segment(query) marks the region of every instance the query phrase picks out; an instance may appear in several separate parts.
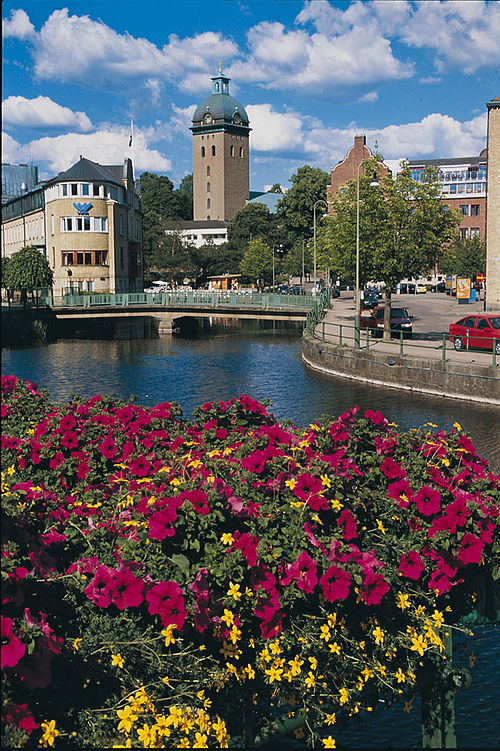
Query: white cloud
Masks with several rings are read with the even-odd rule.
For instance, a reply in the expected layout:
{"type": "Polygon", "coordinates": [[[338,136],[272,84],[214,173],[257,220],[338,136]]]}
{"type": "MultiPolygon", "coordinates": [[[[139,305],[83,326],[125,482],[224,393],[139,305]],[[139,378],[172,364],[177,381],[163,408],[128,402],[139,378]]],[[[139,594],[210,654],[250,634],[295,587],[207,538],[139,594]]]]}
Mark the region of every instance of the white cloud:
{"type": "MultiPolygon", "coordinates": [[[[372,23],[366,26],[352,24],[341,33],[333,32],[329,34],[323,31],[310,34],[305,29],[287,30],[282,23],[265,21],[251,28],[246,35],[250,52],[245,61],[236,61],[230,68],[230,74],[239,80],[257,83],[271,89],[300,89],[303,94],[307,95],[308,90],[322,91],[333,85],[341,90],[353,86],[411,77],[413,73],[413,64],[398,61],[393,55],[390,41],[382,36],[376,24],[372,23]]],[[[326,7],[320,2],[319,11],[326,7]]],[[[367,12],[361,6],[361,12],[367,12]]]]}
{"type": "Polygon", "coordinates": [[[59,105],[48,97],[39,96],[31,100],[21,96],[12,96],[3,101],[2,108],[3,119],[6,126],[17,126],[35,128],[74,128],[82,132],[87,132],[93,129],[91,121],[84,112],[73,112],[70,108],[59,105]]]}
{"type": "Polygon", "coordinates": [[[31,22],[26,12],[22,9],[12,10],[10,18],[6,18],[2,20],[2,29],[3,37],[6,38],[10,37],[22,40],[29,39],[35,35],[35,28],[31,22]]]}
{"type": "Polygon", "coordinates": [[[229,59],[238,53],[237,46],[230,40],[224,39],[219,32],[205,32],[182,39],[173,34],[161,49],[147,39],[135,37],[128,33],[120,34],[101,21],[92,20],[88,15],[69,15],[68,8],[53,11],[34,40],[34,70],[38,78],[80,83],[90,88],[105,88],[119,89],[127,81],[145,78],[154,98],[159,87],[154,81],[167,79],[179,87],[192,91],[206,89],[208,76],[216,69],[217,62],[221,59],[229,59]]]}
{"type": "Polygon", "coordinates": [[[291,113],[280,113],[273,110],[271,104],[261,104],[257,105],[250,105],[246,107],[252,129],[250,147],[252,151],[260,151],[277,152],[290,150],[294,151],[301,150],[303,143],[303,137],[302,133],[303,123],[298,115],[291,113]]]}
{"type": "Polygon", "coordinates": [[[496,2],[484,2],[484,0],[445,0],[441,2],[418,2],[415,11],[400,32],[402,40],[407,44],[419,48],[429,48],[435,52],[435,65],[438,71],[447,71],[457,68],[466,73],[471,73],[483,67],[492,67],[500,63],[500,4],[496,2]]]}
{"type": "Polygon", "coordinates": [[[9,164],[15,164],[22,161],[28,162],[22,159],[24,155],[22,151],[20,144],[6,132],[2,131],[2,162],[9,164]]]}
{"type": "Polygon", "coordinates": [[[426,84],[432,84],[439,83],[443,80],[439,77],[435,76],[426,76],[428,77],[423,77],[419,79],[419,83],[426,84]]]}
{"type": "Polygon", "coordinates": [[[16,142],[8,136],[7,145],[13,161],[19,160],[21,154],[25,155],[29,151],[33,162],[40,165],[49,177],[67,169],[79,159],[80,155],[102,164],[122,164],[125,157],[133,157],[135,171],[139,173],[146,170],[157,172],[169,171],[172,167],[172,162],[156,149],[151,149],[142,130],[134,130],[134,140],[132,149],[128,149],[129,128],[102,125],[99,130],[89,134],[69,133],[53,137],[45,137],[31,141],[27,144],[15,146],[16,142]]]}
{"type": "Polygon", "coordinates": [[[379,95],[377,91],[370,91],[360,97],[357,101],[360,103],[370,103],[378,100],[379,95]]]}

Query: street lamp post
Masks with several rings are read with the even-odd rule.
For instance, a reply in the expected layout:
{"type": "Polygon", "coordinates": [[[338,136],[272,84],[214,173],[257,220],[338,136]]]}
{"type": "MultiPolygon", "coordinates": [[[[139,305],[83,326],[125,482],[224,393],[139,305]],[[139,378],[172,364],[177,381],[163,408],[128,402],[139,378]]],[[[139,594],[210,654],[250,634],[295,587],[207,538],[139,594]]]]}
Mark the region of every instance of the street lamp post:
{"type": "Polygon", "coordinates": [[[313,212],[313,235],[314,239],[313,241],[314,245],[313,260],[314,267],[313,270],[313,294],[316,294],[317,276],[316,251],[316,208],[319,204],[323,204],[328,211],[328,206],[326,201],[319,199],[314,203],[313,212]]]}
{"type": "MultiPolygon", "coordinates": [[[[360,345],[360,273],[359,228],[360,198],[359,190],[360,184],[360,169],[365,160],[362,160],[358,165],[357,171],[356,194],[356,256],[355,279],[355,323],[354,338],[355,348],[359,349],[360,345]]],[[[376,172],[374,169],[373,178],[370,187],[377,187],[379,183],[376,178],[376,172]]]]}
{"type": "MultiPolygon", "coordinates": [[[[273,294],[275,291],[275,248],[273,245],[272,252],[272,282],[273,294]]],[[[276,249],[279,255],[281,256],[283,246],[284,245],[280,244],[277,249],[276,249]]]]}

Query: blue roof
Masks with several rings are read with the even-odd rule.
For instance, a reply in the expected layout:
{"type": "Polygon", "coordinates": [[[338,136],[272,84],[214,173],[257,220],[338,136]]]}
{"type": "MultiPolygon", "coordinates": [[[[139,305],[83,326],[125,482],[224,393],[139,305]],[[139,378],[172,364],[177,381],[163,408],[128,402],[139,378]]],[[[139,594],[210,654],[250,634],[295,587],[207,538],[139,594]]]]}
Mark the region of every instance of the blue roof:
{"type": "Polygon", "coordinates": [[[213,85],[212,94],[197,106],[192,119],[192,123],[198,123],[202,121],[204,115],[208,112],[212,116],[213,120],[223,120],[226,122],[234,122],[234,116],[237,115],[237,125],[249,126],[249,119],[245,109],[238,101],[229,94],[229,79],[221,73],[219,75],[212,78],[213,85]]]}
{"type": "Polygon", "coordinates": [[[248,200],[246,204],[256,204],[260,203],[265,205],[272,214],[276,213],[279,201],[283,198],[283,194],[277,193],[264,193],[264,194],[248,200]]]}

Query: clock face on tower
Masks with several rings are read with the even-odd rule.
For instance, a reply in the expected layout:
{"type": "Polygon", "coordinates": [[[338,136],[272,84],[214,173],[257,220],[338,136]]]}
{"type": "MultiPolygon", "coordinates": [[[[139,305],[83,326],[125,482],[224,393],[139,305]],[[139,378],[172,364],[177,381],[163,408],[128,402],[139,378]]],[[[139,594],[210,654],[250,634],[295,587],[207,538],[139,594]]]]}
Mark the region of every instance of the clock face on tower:
{"type": "Polygon", "coordinates": [[[206,124],[208,124],[212,121],[212,117],[210,113],[206,112],[203,118],[203,122],[206,124]]]}
{"type": "Polygon", "coordinates": [[[241,124],[242,120],[241,121],[241,117],[238,112],[235,112],[233,115],[233,123],[237,124],[241,124]]]}

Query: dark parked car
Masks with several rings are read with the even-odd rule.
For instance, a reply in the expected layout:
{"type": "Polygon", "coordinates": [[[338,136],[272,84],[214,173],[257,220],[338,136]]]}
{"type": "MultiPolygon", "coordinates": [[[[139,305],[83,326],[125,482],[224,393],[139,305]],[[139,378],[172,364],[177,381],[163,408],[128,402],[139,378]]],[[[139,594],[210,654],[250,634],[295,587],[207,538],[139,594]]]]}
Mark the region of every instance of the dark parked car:
{"type": "Polygon", "coordinates": [[[449,338],[453,343],[456,350],[472,348],[481,348],[491,351],[495,342],[495,352],[500,355],[500,313],[483,314],[475,314],[467,316],[454,323],[450,324],[449,329],[449,338]]]}
{"type": "Polygon", "coordinates": [[[378,305],[381,296],[378,290],[379,289],[369,288],[364,290],[364,296],[362,302],[362,306],[366,309],[373,308],[378,305]]]}
{"type": "MultiPolygon", "coordinates": [[[[402,330],[404,337],[412,338],[412,324],[413,316],[410,316],[406,308],[396,307],[391,307],[390,320],[390,325],[391,333],[397,337],[402,330]]],[[[372,335],[376,337],[383,335],[384,323],[384,306],[378,306],[367,314],[362,315],[360,319],[360,328],[372,328],[372,335]]]]}

